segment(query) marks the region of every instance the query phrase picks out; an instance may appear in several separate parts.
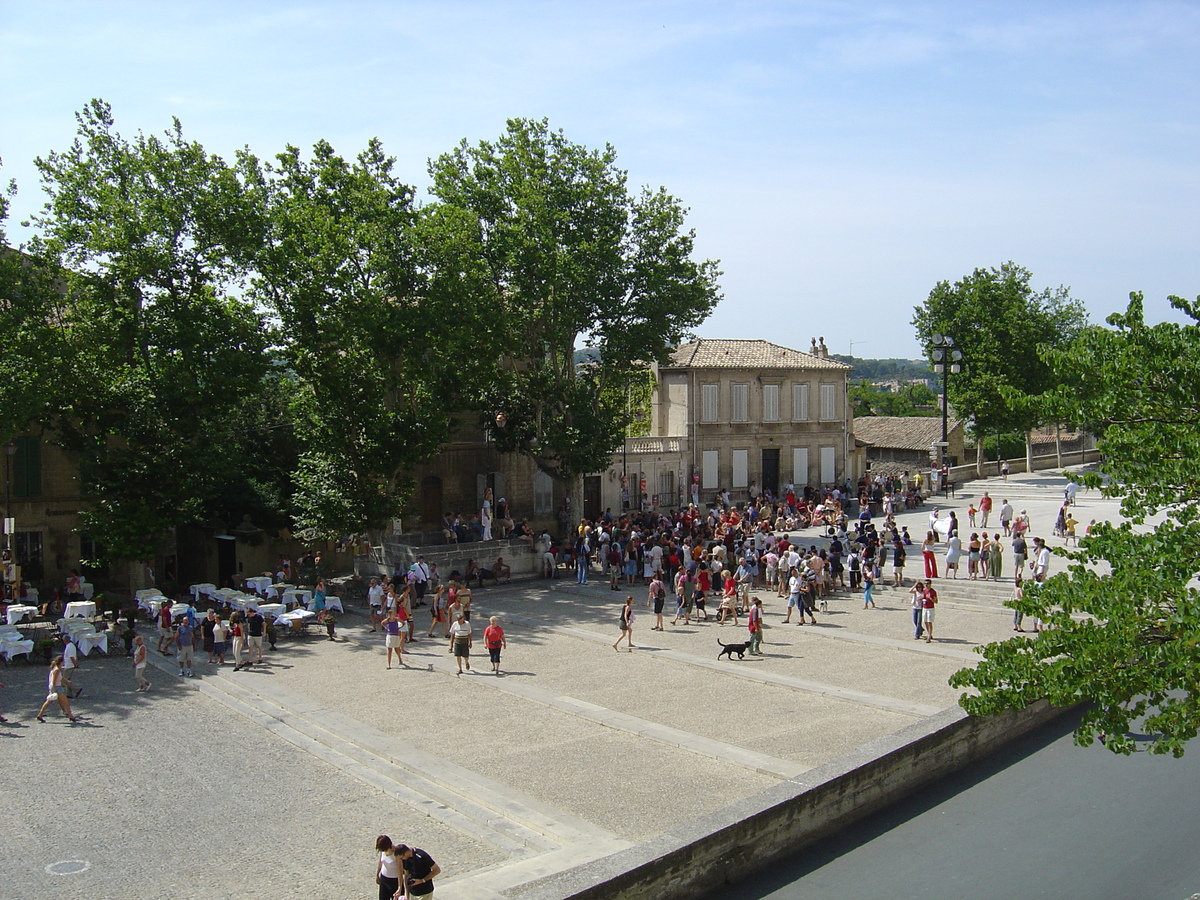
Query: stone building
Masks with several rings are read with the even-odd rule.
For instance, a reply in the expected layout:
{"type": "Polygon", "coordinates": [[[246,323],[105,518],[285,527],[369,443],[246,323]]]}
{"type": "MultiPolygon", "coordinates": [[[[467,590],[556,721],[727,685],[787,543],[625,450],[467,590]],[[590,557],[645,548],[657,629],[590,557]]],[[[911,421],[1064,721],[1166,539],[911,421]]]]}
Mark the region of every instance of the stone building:
{"type": "MultiPolygon", "coordinates": [[[[868,416],[853,418],[853,435],[866,446],[866,456],[872,473],[897,474],[903,471],[927,470],[938,457],[936,443],[941,441],[941,417],[906,417],[868,416]]],[[[948,447],[946,453],[947,463],[952,467],[965,461],[963,422],[951,416],[948,422],[948,447]]]]}
{"type": "Polygon", "coordinates": [[[700,339],[677,347],[669,365],[657,368],[648,436],[628,439],[606,473],[594,477],[605,507],[620,509],[624,503],[666,510],[697,499],[710,504],[719,490],[727,489],[735,502],[746,501],[753,493],[768,489],[777,494],[788,483],[820,487],[857,478],[848,400],[849,375],[853,367],[829,357],[822,338],[806,353],[761,340],[700,339]]]}

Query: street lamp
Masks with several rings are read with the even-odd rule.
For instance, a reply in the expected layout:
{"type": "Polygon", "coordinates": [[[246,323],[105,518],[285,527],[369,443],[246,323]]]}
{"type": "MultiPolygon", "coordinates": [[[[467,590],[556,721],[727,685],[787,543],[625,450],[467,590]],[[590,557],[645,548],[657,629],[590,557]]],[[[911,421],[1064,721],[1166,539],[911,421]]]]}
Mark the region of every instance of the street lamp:
{"type": "MultiPolygon", "coordinates": [[[[956,346],[952,337],[935,333],[931,337],[931,354],[934,372],[942,375],[942,421],[939,472],[945,465],[945,458],[948,445],[948,375],[952,372],[957,373],[961,372],[962,353],[956,346]]],[[[943,477],[942,489],[946,490],[945,478],[943,477]]]]}
{"type": "Polygon", "coordinates": [[[5,446],[5,480],[6,496],[4,530],[5,534],[5,549],[11,549],[11,530],[10,526],[11,518],[11,496],[12,492],[11,479],[11,473],[13,458],[18,449],[15,441],[9,441],[5,446]]]}

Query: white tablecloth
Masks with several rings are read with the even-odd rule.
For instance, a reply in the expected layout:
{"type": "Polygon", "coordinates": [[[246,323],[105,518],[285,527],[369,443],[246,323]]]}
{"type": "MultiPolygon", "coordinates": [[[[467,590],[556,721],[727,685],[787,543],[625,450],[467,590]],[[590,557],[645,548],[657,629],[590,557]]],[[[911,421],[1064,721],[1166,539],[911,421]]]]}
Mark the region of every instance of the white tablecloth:
{"type": "Polygon", "coordinates": [[[96,615],[96,606],[94,602],[88,601],[80,601],[67,604],[64,613],[65,617],[88,617],[96,615]]]}
{"type": "Polygon", "coordinates": [[[244,611],[253,608],[257,608],[261,602],[261,598],[248,594],[240,594],[228,599],[229,604],[244,611]]]}
{"type": "Polygon", "coordinates": [[[167,598],[156,590],[154,591],[138,591],[137,600],[138,607],[147,611],[152,614],[156,614],[163,603],[167,602],[167,598]]]}
{"type": "Polygon", "coordinates": [[[312,591],[294,588],[283,592],[281,599],[284,604],[293,603],[303,606],[308,606],[312,595],[312,591]]]}
{"type": "Polygon", "coordinates": [[[286,591],[295,589],[295,585],[281,582],[272,584],[268,587],[266,595],[270,598],[280,598],[286,591]]]}
{"type": "Polygon", "coordinates": [[[100,632],[98,633],[80,633],[75,636],[75,641],[81,654],[85,657],[94,648],[99,647],[102,653],[107,653],[108,632],[100,632]]]}
{"type": "Polygon", "coordinates": [[[275,622],[276,626],[291,627],[293,622],[316,622],[317,614],[308,610],[298,609],[294,611],[283,613],[276,618],[275,622]]]}
{"type": "Polygon", "coordinates": [[[285,612],[285,605],[276,603],[259,603],[258,607],[259,611],[264,617],[276,616],[285,612]]]}
{"type": "Polygon", "coordinates": [[[254,591],[260,595],[266,596],[273,580],[268,576],[253,576],[245,579],[245,583],[247,588],[254,591]]]}
{"type": "Polygon", "coordinates": [[[200,602],[199,598],[203,595],[208,595],[216,591],[216,585],[209,583],[198,583],[190,586],[190,590],[196,603],[200,602]]]}
{"type": "MultiPolygon", "coordinates": [[[[344,614],[344,609],[340,598],[333,596],[327,596],[325,600],[325,605],[327,609],[335,609],[344,614]]],[[[312,609],[314,600],[310,597],[305,604],[307,608],[312,609]]]]}
{"type": "Polygon", "coordinates": [[[6,637],[0,639],[0,656],[9,662],[14,657],[24,654],[28,656],[32,652],[34,645],[34,641],[30,639],[14,639],[6,637]]]}
{"type": "Polygon", "coordinates": [[[37,614],[38,610],[37,607],[17,604],[14,604],[7,607],[6,617],[8,625],[14,625],[27,616],[31,617],[37,614]]]}
{"type": "Polygon", "coordinates": [[[81,591],[86,600],[92,600],[94,593],[94,585],[87,582],[81,582],[81,591]]]}

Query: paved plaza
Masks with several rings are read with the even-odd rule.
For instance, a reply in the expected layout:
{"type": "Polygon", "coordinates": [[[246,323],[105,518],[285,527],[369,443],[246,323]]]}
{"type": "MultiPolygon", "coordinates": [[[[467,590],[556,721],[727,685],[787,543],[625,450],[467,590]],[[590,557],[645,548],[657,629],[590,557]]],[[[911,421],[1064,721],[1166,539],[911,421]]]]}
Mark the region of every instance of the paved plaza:
{"type": "MultiPolygon", "coordinates": [[[[597,574],[585,587],[564,571],[558,581],[529,581],[476,591],[473,622],[500,615],[509,639],[500,677],[492,674],[479,640],[472,674],[458,677],[446,640],[425,638],[429,612],[417,610],[418,636],[405,669],[385,670],[383,640],[356,609],[341,620],[339,641],[285,638],[264,667],[236,673],[199,663],[196,680],[180,680],[167,659],[154,653],[153,691],[137,694],[127,659],[88,657],[79,679],[85,690],[74,706],[85,722],[72,727],[51,711],[44,726],[33,718],[45,690],[45,667],[16,663],[3,671],[4,806],[9,833],[0,873],[6,896],[30,898],[248,897],[284,893],[321,898],[373,897],[374,838],[381,832],[429,851],[442,867],[437,897],[493,898],[532,880],[617,851],[811,769],[956,703],[946,678],[977,658],[974,647],[1011,636],[1011,555],[1006,553],[1004,583],[941,581],[935,643],[913,641],[908,588],[921,571],[920,546],[932,504],[897,517],[912,534],[905,588],[877,587],[878,609],[862,609],[861,593],[837,592],[815,626],[782,625],[784,602],[762,590],[767,624],[762,657],[717,660],[718,641],[745,641],[745,625],[701,623],[652,632],[645,585],[635,585],[634,651],[613,651],[623,590],[615,594],[597,574]]],[[[967,505],[984,490],[1030,513],[1033,534],[1049,537],[1065,479],[1046,473],[972,482],[941,508],[955,507],[967,537],[967,505]]],[[[1082,522],[1117,517],[1116,503],[1082,491],[1075,516],[1082,522]]]]}

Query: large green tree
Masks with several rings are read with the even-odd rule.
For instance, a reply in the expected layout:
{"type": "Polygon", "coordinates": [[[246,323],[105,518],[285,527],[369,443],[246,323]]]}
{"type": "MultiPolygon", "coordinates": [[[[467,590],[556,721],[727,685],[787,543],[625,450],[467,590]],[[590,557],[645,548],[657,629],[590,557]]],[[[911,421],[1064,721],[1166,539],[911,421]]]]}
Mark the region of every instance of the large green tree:
{"type": "Polygon", "coordinates": [[[955,283],[939,281],[922,306],[916,307],[913,323],[932,360],[934,335],[951,336],[964,357],[963,372],[948,377],[948,401],[960,417],[973,421],[975,437],[1013,431],[1026,432],[1045,422],[1043,410],[1021,398],[1046,393],[1056,383],[1053,369],[1040,353],[1042,348],[1060,348],[1069,344],[1088,322],[1082,302],[1072,298],[1066,288],[1034,290],[1031,272],[1009,261],[997,268],[979,269],[955,283]]]}
{"type": "Polygon", "coordinates": [[[412,188],[395,178],[392,160],[375,139],[353,160],[343,158],[326,142],[318,142],[307,159],[292,146],[256,174],[267,196],[267,238],[257,256],[254,296],[278,316],[283,336],[281,355],[300,380],[293,402],[303,450],[299,462],[294,510],[298,526],[326,535],[378,528],[399,512],[412,490],[404,471],[432,456],[449,439],[460,392],[458,383],[474,354],[473,295],[455,297],[427,289],[430,267],[442,261],[441,250],[426,251],[421,245],[412,188]]]}
{"type": "Polygon", "coordinates": [[[1099,738],[1114,752],[1127,753],[1140,749],[1180,756],[1200,725],[1200,513],[1200,303],[1170,298],[1193,322],[1146,325],[1141,295],[1133,294],[1126,312],[1109,317],[1109,328],[1086,328],[1068,348],[1045,354],[1045,361],[1061,383],[1041,400],[1046,415],[1081,422],[1100,433],[1103,458],[1098,472],[1084,477],[1088,484],[1122,499],[1123,523],[1102,524],[1071,553],[1068,570],[1027,591],[1020,606],[1026,614],[1041,616],[1050,627],[1035,637],[1016,638],[984,648],[984,661],[953,676],[951,685],[973,689],[961,702],[973,714],[988,714],[1043,698],[1058,706],[1089,703],[1075,737],[1084,746],[1099,738]]]}
{"type": "Polygon", "coordinates": [[[210,515],[214,497],[242,478],[243,414],[259,393],[266,368],[267,327],[256,309],[240,297],[252,255],[263,231],[262,204],[234,168],[185,137],[178,122],[163,134],[124,138],[116,131],[109,107],[97,99],[77,115],[77,138],[69,149],[36,160],[48,201],[33,222],[41,231],[29,250],[59,274],[62,300],[57,322],[61,369],[51,397],[53,439],[78,454],[88,475],[85,491],[93,496],[83,525],[114,557],[134,560],[152,557],[172,527],[210,515]]]}
{"type": "Polygon", "coordinates": [[[479,332],[489,340],[486,351],[471,361],[480,416],[501,449],[529,454],[545,472],[565,480],[606,467],[621,439],[630,414],[627,390],[652,361],[666,362],[670,349],[707,316],[719,299],[717,263],[693,259],[694,233],[684,227],[685,208],[664,189],[630,192],[611,145],[596,151],[572,142],[543,121],[513,119],[498,140],[462,144],[429,164],[435,202],[427,212],[445,248],[456,246],[460,265],[439,267],[434,289],[474,295],[479,303],[479,332]],[[574,353],[579,342],[596,350],[589,362],[576,366],[574,353]]]}

